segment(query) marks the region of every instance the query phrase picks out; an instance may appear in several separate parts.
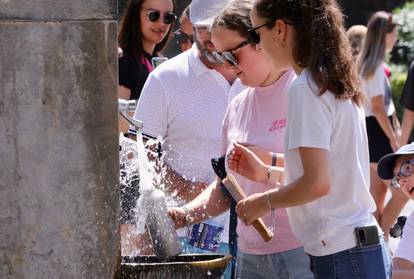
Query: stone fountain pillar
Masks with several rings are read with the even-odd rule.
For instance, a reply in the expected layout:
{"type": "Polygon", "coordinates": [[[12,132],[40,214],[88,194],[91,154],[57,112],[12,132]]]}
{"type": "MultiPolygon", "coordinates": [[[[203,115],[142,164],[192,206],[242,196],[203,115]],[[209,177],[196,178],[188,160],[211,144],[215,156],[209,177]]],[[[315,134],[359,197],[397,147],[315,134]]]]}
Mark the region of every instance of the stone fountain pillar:
{"type": "Polygon", "coordinates": [[[118,208],[119,204],[118,181],[117,91],[117,63],[116,32],[117,0],[0,0],[0,278],[113,278],[119,262],[118,208]]]}

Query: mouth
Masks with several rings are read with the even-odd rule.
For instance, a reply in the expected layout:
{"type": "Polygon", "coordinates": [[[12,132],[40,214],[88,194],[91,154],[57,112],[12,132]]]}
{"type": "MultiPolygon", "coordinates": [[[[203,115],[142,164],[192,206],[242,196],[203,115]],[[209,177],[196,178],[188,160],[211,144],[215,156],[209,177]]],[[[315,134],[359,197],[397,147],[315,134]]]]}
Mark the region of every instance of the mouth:
{"type": "Polygon", "coordinates": [[[152,32],[156,33],[161,36],[165,34],[166,31],[163,29],[152,29],[152,32]]]}
{"type": "Polygon", "coordinates": [[[214,47],[213,43],[209,42],[206,42],[205,45],[205,47],[208,51],[213,52],[215,49],[215,45],[214,47]]]}
{"type": "Polygon", "coordinates": [[[414,186],[410,188],[409,191],[410,194],[413,194],[414,190],[414,186]]]}

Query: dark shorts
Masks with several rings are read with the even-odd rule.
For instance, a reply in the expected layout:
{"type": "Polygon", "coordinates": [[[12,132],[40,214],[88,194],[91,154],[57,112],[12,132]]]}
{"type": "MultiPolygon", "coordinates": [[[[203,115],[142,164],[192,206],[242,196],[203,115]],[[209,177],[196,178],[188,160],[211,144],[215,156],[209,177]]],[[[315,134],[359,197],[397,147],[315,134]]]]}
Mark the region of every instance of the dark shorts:
{"type": "MultiPolygon", "coordinates": [[[[390,144],[388,138],[382,129],[378,122],[374,116],[366,117],[366,126],[368,138],[369,151],[370,163],[377,163],[383,156],[393,152],[390,144]]],[[[390,115],[389,120],[392,124],[392,118],[390,115]]]]}

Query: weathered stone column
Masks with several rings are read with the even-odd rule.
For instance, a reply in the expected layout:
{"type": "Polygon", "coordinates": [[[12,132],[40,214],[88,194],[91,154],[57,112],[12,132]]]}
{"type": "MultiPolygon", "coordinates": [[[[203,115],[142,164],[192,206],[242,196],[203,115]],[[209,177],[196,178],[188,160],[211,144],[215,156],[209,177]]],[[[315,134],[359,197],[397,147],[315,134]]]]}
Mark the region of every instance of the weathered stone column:
{"type": "Polygon", "coordinates": [[[118,210],[119,204],[118,184],[117,85],[116,15],[117,11],[117,0],[0,0],[0,278],[113,278],[119,256],[118,210]]]}

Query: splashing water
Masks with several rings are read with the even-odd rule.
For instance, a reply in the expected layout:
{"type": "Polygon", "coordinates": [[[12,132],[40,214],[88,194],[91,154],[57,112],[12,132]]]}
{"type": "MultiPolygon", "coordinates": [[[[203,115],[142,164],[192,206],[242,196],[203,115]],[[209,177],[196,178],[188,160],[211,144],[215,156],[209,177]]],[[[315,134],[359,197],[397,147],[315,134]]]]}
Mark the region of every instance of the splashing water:
{"type": "MultiPolygon", "coordinates": [[[[122,148],[121,153],[121,163],[124,167],[124,170],[121,169],[120,183],[125,186],[120,190],[124,191],[126,190],[130,193],[124,193],[124,200],[129,199],[131,209],[133,221],[126,235],[124,234],[122,240],[122,247],[131,247],[125,249],[127,255],[140,255],[142,250],[133,243],[135,239],[146,232],[147,215],[151,209],[148,208],[149,202],[148,198],[154,189],[165,191],[165,185],[162,178],[166,170],[162,165],[163,157],[159,155],[156,147],[160,146],[164,141],[160,138],[153,140],[148,140],[144,146],[142,134],[138,133],[136,142],[126,138],[121,135],[120,142],[122,148]],[[148,157],[156,159],[157,160],[149,160],[148,157]],[[139,196],[138,200],[135,199],[139,196]]],[[[173,196],[167,196],[167,206],[176,206],[177,203],[173,196]]],[[[121,197],[121,203],[125,202],[121,197]]]]}

